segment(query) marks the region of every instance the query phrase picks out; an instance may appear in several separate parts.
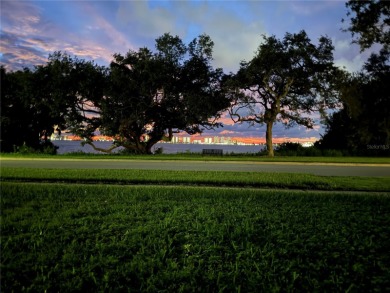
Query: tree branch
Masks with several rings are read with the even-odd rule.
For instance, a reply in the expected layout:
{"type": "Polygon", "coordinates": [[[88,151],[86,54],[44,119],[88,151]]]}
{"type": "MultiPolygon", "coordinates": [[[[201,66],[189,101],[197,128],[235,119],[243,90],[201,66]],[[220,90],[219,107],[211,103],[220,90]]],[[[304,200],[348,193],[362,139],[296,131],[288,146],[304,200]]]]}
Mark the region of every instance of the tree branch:
{"type": "Polygon", "coordinates": [[[96,146],[95,145],[92,141],[88,141],[84,143],[87,144],[91,146],[94,150],[106,153],[110,153],[111,154],[114,149],[119,147],[115,145],[112,145],[110,148],[106,149],[100,148],[96,146]]]}

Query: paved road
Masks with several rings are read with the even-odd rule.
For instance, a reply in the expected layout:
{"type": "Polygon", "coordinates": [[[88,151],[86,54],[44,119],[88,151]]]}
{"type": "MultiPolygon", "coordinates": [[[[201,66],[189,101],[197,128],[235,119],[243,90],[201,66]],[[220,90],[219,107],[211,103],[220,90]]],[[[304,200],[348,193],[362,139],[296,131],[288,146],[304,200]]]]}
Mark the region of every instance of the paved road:
{"type": "Polygon", "coordinates": [[[390,176],[390,165],[339,164],[303,163],[286,163],[276,162],[272,163],[264,162],[240,162],[236,161],[232,162],[226,161],[171,161],[137,160],[102,160],[62,159],[58,160],[48,159],[15,159],[1,158],[0,163],[1,167],[19,167],[42,168],[70,168],[79,169],[83,168],[90,169],[143,169],[166,170],[181,170],[204,171],[232,171],[255,172],[272,172],[295,173],[309,173],[317,175],[330,176],[390,176]]]}

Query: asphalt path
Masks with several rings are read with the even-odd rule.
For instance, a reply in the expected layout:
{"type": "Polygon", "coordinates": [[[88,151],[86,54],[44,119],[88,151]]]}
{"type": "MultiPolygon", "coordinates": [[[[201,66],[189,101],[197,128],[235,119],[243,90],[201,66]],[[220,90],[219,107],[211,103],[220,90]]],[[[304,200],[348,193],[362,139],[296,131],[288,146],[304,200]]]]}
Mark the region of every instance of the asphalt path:
{"type": "Polygon", "coordinates": [[[63,159],[58,160],[48,159],[22,159],[0,158],[0,167],[51,168],[76,169],[131,169],[154,170],[178,170],[201,171],[230,171],[253,172],[297,173],[307,173],[324,176],[367,176],[374,177],[383,176],[390,177],[390,164],[381,165],[371,164],[347,164],[325,163],[265,162],[220,161],[187,161],[143,160],[125,160],[63,159]]]}

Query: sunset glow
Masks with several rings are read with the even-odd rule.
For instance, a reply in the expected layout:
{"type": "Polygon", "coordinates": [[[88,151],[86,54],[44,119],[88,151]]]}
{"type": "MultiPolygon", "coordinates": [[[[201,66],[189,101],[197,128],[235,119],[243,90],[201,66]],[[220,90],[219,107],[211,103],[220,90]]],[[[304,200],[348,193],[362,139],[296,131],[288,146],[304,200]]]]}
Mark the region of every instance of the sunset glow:
{"type": "MultiPolygon", "coordinates": [[[[230,142],[230,144],[242,144],[257,145],[266,143],[265,138],[261,137],[238,137],[222,136],[218,136],[218,138],[230,142]]],[[[279,144],[287,142],[300,143],[315,143],[318,139],[314,137],[301,138],[299,137],[284,137],[282,138],[274,138],[273,141],[274,144],[279,144]]],[[[190,136],[186,135],[181,135],[179,139],[178,143],[207,143],[208,139],[215,139],[211,136],[197,135],[190,136]],[[183,139],[185,137],[188,139],[183,139]]],[[[112,137],[101,135],[97,135],[93,137],[93,141],[114,141],[114,138],[112,137]]],[[[79,136],[73,135],[65,135],[61,138],[62,140],[79,141],[83,140],[79,136]]]]}

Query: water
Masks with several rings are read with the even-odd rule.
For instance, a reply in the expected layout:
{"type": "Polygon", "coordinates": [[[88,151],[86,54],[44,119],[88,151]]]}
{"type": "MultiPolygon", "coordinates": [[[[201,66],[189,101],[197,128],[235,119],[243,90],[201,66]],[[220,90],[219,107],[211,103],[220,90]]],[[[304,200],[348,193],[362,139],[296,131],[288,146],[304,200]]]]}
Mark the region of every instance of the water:
{"type": "MultiPolygon", "coordinates": [[[[222,149],[224,154],[233,153],[257,153],[265,147],[261,145],[219,145],[197,144],[181,144],[161,143],[157,143],[153,148],[153,152],[158,148],[163,148],[163,153],[165,154],[190,153],[201,153],[203,149],[222,149]]],[[[58,146],[59,148],[57,151],[58,154],[62,154],[75,152],[94,153],[102,153],[96,151],[89,145],[82,146],[80,141],[53,141],[54,145],[58,146]]],[[[112,143],[110,142],[98,141],[94,144],[100,148],[109,148],[112,143]]],[[[123,148],[117,148],[112,152],[116,152],[123,148]]]]}

